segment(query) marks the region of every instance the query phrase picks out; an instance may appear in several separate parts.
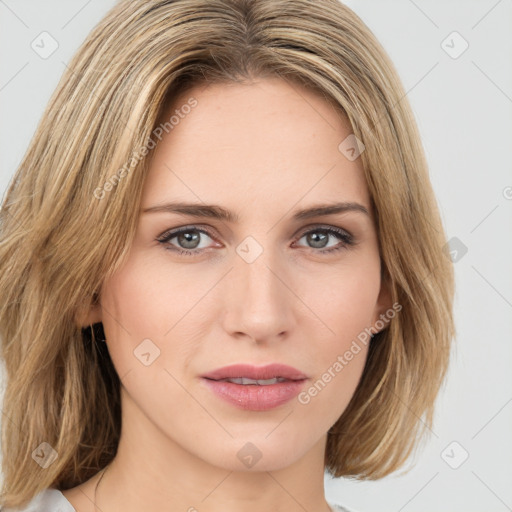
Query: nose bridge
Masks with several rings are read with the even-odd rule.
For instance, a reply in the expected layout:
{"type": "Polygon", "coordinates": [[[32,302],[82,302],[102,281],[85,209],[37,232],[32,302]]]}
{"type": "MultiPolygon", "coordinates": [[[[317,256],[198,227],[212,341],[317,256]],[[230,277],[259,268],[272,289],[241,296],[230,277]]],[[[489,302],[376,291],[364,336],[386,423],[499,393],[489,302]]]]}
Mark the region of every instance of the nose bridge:
{"type": "Polygon", "coordinates": [[[291,311],[292,307],[291,301],[292,295],[283,282],[286,278],[283,266],[279,264],[272,250],[263,248],[260,244],[256,245],[255,240],[249,240],[240,244],[235,255],[234,268],[231,273],[227,311],[227,320],[226,330],[233,332],[242,332],[255,339],[263,339],[272,337],[290,329],[292,317],[291,311]]]}
{"type": "MultiPolygon", "coordinates": [[[[269,301],[273,301],[279,298],[283,291],[283,286],[281,281],[276,277],[275,260],[268,250],[263,253],[254,261],[250,263],[240,258],[236,265],[236,273],[241,282],[246,293],[246,297],[256,305],[260,304],[265,304],[269,301]]],[[[276,302],[281,303],[285,300],[281,297],[282,300],[276,302]]]]}

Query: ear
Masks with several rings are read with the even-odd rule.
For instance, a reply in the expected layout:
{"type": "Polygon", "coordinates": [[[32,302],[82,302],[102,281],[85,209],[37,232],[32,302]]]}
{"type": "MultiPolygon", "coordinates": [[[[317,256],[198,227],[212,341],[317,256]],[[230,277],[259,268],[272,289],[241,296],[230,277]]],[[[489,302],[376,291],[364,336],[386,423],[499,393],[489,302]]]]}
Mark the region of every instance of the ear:
{"type": "Polygon", "coordinates": [[[75,321],[77,325],[82,328],[101,322],[102,322],[102,312],[100,303],[95,302],[94,304],[86,306],[81,306],[77,312],[75,316],[75,321]]]}
{"type": "Polygon", "coordinates": [[[371,330],[375,334],[382,331],[387,328],[390,320],[386,314],[386,311],[393,309],[391,290],[391,286],[386,275],[381,278],[381,287],[374,311],[371,330]]]}

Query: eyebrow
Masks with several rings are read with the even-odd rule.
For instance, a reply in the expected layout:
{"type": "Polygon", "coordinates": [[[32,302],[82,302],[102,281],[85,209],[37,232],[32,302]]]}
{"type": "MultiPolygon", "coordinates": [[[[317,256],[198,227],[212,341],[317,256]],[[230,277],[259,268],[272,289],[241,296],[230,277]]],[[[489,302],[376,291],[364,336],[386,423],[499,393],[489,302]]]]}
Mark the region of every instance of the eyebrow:
{"type": "MultiPolygon", "coordinates": [[[[160,212],[177,213],[187,215],[194,217],[202,217],[215,219],[232,223],[236,223],[240,220],[238,215],[218,205],[212,205],[195,203],[173,202],[147,208],[143,210],[143,213],[151,213],[160,212]]],[[[361,204],[354,202],[340,202],[332,204],[319,204],[296,212],[291,219],[298,221],[320,216],[325,216],[348,212],[358,212],[369,216],[368,210],[361,204]]]]}

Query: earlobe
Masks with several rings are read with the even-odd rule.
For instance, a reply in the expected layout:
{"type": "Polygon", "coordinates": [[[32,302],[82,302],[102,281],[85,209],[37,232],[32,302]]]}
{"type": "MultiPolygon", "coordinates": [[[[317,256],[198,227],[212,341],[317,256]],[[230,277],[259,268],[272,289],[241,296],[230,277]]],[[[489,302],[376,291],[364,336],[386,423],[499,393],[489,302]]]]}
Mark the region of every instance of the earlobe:
{"type": "Polygon", "coordinates": [[[83,328],[87,327],[94,324],[102,322],[102,318],[101,305],[97,304],[93,306],[83,307],[79,310],[75,316],[75,321],[78,327],[83,328]]]}
{"type": "Polygon", "coordinates": [[[381,286],[375,309],[372,325],[372,331],[375,335],[386,328],[390,319],[387,313],[389,310],[393,310],[390,282],[384,277],[381,280],[381,286]]]}

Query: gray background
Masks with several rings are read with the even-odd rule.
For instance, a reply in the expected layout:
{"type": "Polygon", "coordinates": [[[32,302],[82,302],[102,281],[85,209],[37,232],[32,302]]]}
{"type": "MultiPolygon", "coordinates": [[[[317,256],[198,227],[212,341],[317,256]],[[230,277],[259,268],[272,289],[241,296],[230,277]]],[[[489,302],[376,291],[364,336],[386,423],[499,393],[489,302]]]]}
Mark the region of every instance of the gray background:
{"type": "MultiPolygon", "coordinates": [[[[417,465],[405,476],[394,475],[375,482],[360,482],[326,477],[326,499],[350,506],[359,511],[502,512],[512,508],[512,297],[512,0],[395,0],[350,0],[345,2],[367,23],[389,53],[400,74],[421,130],[434,187],[454,254],[457,285],[455,309],[458,331],[450,373],[439,399],[434,429],[413,460],[417,465]],[[454,59],[463,48],[464,39],[470,46],[454,59]]],[[[69,60],[85,37],[114,2],[110,0],[68,1],[0,0],[0,189],[3,193],[26,149],[49,98],[69,60]],[[55,53],[42,59],[30,45],[45,30],[59,43],[55,53]]]]}

